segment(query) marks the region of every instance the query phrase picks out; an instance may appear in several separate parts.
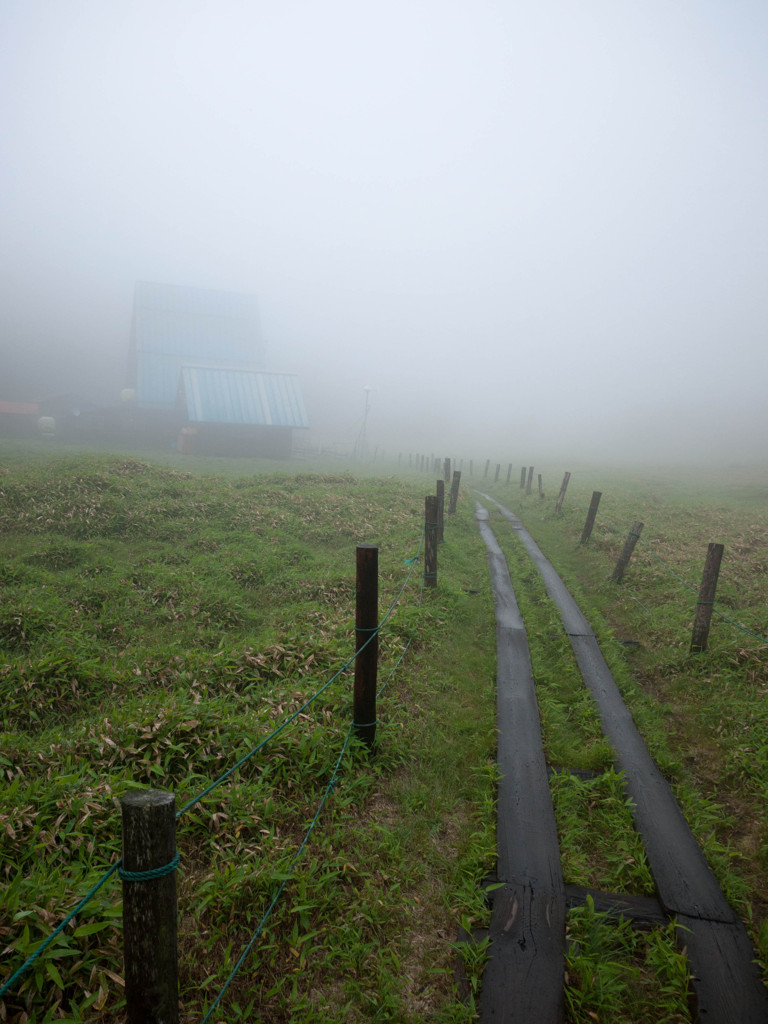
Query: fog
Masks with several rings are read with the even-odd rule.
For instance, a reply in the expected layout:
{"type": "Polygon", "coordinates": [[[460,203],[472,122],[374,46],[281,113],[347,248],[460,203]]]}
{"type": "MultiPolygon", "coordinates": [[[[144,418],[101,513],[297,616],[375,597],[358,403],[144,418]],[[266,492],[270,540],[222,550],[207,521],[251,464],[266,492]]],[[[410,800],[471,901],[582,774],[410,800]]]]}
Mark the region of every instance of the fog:
{"type": "Polygon", "coordinates": [[[379,5],[352,0],[205,0],[6,0],[0,7],[0,347],[0,398],[32,398],[55,389],[83,390],[113,404],[124,385],[134,283],[143,280],[255,293],[259,300],[269,368],[300,372],[314,442],[351,450],[368,400],[369,448],[533,461],[543,456],[664,459],[762,457],[765,448],[768,297],[768,6],[761,0],[397,0],[379,5]]]}

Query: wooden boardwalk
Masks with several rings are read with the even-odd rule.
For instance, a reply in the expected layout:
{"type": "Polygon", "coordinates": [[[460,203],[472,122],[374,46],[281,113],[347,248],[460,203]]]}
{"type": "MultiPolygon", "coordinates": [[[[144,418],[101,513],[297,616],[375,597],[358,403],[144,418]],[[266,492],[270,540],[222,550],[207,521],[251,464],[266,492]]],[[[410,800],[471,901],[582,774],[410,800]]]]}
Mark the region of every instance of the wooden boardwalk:
{"type": "Polygon", "coordinates": [[[563,983],[566,902],[557,831],[542,743],[539,715],[525,629],[514,595],[505,559],[488,524],[488,513],[478,505],[477,516],[480,531],[488,549],[497,623],[497,713],[499,778],[497,824],[497,878],[501,888],[494,890],[490,932],[490,955],[484,972],[481,995],[481,1020],[508,1024],[545,1024],[562,1021],[564,1010],[563,983]]]}
{"type": "MultiPolygon", "coordinates": [[[[613,749],[616,767],[624,773],[625,789],[632,802],[635,823],[645,847],[660,902],[668,915],[676,918],[680,944],[687,949],[698,1020],[707,1024],[768,1024],[768,999],[746,930],[725,898],[668,785],[651,758],[605,662],[592,629],[549,562],[514,514],[496,503],[541,573],[549,596],[557,606],[585,682],[597,706],[604,734],[613,749]]],[[[481,995],[481,1021],[560,1021],[558,1008],[552,1008],[550,1016],[517,1017],[512,1008],[499,1013],[491,1007],[504,1002],[511,1008],[520,997],[520,988],[528,983],[524,974],[513,975],[508,968],[504,979],[509,986],[504,994],[493,996],[486,993],[486,974],[481,995]]],[[[500,553],[492,549],[487,535],[493,536],[486,511],[478,506],[479,527],[488,548],[493,586],[504,575],[497,564],[500,553]]],[[[502,742],[517,744],[522,738],[513,719],[507,721],[513,732],[502,731],[501,718],[499,724],[500,769],[503,774],[517,770],[517,764],[501,752],[502,742]]],[[[548,824],[552,811],[548,787],[542,812],[544,824],[534,829],[538,835],[548,824]]],[[[489,969],[496,955],[503,958],[503,946],[495,938],[492,924],[489,969]]],[[[545,929],[541,941],[541,951],[548,956],[555,937],[545,929]]],[[[505,842],[520,842],[517,820],[505,842]]],[[[498,964],[487,976],[488,984],[497,985],[498,964]]],[[[500,666],[512,657],[509,653],[500,653],[500,666]]],[[[508,834],[507,826],[499,825],[499,836],[508,834]]],[[[499,802],[499,817],[508,812],[499,802]]],[[[525,632],[521,621],[514,629],[525,632]]],[[[497,629],[500,602],[497,598],[497,629]]]]}

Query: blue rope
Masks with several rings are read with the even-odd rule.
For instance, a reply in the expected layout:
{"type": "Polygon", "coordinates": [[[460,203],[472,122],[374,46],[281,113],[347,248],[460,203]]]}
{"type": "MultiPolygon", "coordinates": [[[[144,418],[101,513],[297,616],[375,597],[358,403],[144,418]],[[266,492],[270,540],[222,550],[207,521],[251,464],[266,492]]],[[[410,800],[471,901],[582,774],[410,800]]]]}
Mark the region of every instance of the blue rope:
{"type": "Polygon", "coordinates": [[[71,921],[86,905],[110,877],[119,869],[121,862],[120,860],[111,867],[55,929],[28,958],[11,976],[0,989],[0,997],[4,995],[13,985],[32,965],[71,921]]]}
{"type": "Polygon", "coordinates": [[[299,848],[288,869],[287,876],[276,891],[256,930],[247,945],[218,995],[203,1019],[202,1024],[207,1024],[228,988],[238,973],[256,941],[261,934],[275,906],[291,878],[295,867],[305,849],[329,796],[333,792],[337,776],[352,735],[352,727],[350,727],[333,771],[331,779],[327,787],[312,821],[299,848]]]}
{"type": "Polygon", "coordinates": [[[119,866],[118,871],[119,876],[122,881],[135,882],[139,882],[148,881],[164,877],[174,872],[178,867],[180,860],[180,855],[178,850],[172,860],[167,864],[157,868],[140,871],[128,871],[119,866]]]}

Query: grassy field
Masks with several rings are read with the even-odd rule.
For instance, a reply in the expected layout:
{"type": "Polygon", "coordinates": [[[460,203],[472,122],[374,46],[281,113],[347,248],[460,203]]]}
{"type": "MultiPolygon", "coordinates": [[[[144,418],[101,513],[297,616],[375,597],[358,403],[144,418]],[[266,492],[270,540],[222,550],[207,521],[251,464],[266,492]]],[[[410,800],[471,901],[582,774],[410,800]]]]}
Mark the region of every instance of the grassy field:
{"type": "MultiPolygon", "coordinates": [[[[380,638],[382,685],[408,649],[380,698],[377,756],[372,760],[352,741],[335,786],[298,862],[293,862],[333,774],[351,723],[351,673],[344,672],[278,736],[178,821],[182,1019],[199,1021],[211,1006],[287,875],[293,875],[212,1019],[463,1021],[473,1010],[458,999],[453,978],[459,929],[485,914],[479,882],[494,865],[493,611],[470,502],[463,501],[441,550],[441,586],[422,595],[417,556],[423,523],[424,484],[335,473],[254,473],[247,463],[186,465],[194,473],[121,455],[101,456],[8,447],[3,451],[0,503],[4,553],[0,618],[2,710],[0,821],[0,941],[6,978],[120,855],[119,797],[133,786],[157,786],[175,791],[179,808],[242,758],[332,679],[354,650],[355,545],[378,543],[382,614],[411,578],[380,638]]],[[[109,881],[4,999],[5,1020],[121,1019],[120,883],[109,881]]]]}
{"type": "MultiPolygon", "coordinates": [[[[440,587],[422,592],[412,560],[419,548],[429,474],[352,474],[349,465],[291,466],[141,453],[105,455],[4,443],[0,449],[0,519],[4,548],[0,613],[2,712],[0,819],[0,945],[5,979],[120,856],[119,797],[135,786],[173,789],[180,808],[254,749],[292,714],[293,722],[178,820],[182,1020],[202,1021],[255,933],[253,950],[214,1010],[213,1021],[471,1021],[484,947],[456,943],[459,932],[487,922],[480,881],[494,869],[495,625],[484,550],[474,522],[474,494],[466,487],[440,550],[440,587]],[[355,544],[379,544],[382,614],[403,593],[382,634],[377,757],[350,742],[332,790],[299,860],[294,861],[343,751],[351,719],[351,673],[347,670],[306,706],[350,657],[354,643],[355,544]],[[461,999],[453,978],[457,954],[465,961],[470,999],[461,999]],[[264,923],[271,898],[290,875],[281,897],[264,923]]],[[[761,589],[766,558],[768,479],[647,478],[576,471],[562,513],[516,487],[466,479],[516,510],[582,602],[652,751],[672,781],[728,893],[766,957],[765,683],[764,644],[717,618],[706,655],[687,654],[695,598],[668,570],[697,585],[708,540],[726,543],[718,606],[760,636],[768,628],[761,589]],[[636,517],[645,520],[644,540],[621,588],[606,582],[624,533],[636,517]],[[606,492],[590,547],[577,545],[592,488],[606,492]]],[[[649,892],[652,885],[607,748],[540,583],[500,518],[496,525],[529,628],[542,717],[553,781],[567,880],[614,891],[649,892]],[[599,773],[586,783],[567,771],[582,766],[599,773]]],[[[644,934],[611,925],[587,907],[569,917],[568,1005],[572,1021],[686,1021],[686,970],[668,929],[644,934]]],[[[120,1020],[122,995],[120,884],[111,879],[4,998],[5,1020],[120,1020]]]]}

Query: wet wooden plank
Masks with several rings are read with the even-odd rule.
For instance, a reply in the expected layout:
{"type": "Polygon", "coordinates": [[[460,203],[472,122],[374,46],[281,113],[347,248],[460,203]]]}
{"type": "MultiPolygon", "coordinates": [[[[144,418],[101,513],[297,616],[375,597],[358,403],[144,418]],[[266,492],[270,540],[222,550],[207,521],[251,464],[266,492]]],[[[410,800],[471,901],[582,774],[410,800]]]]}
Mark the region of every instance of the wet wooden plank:
{"type": "Polygon", "coordinates": [[[681,914],[676,917],[680,945],[686,948],[691,967],[694,996],[692,1010],[698,1020],[705,1022],[732,1022],[736,1024],[766,1024],[768,1017],[765,989],[756,966],[747,973],[742,968],[742,964],[752,964],[754,953],[746,931],[741,923],[707,922],[681,914]]]}
{"type": "Polygon", "coordinates": [[[484,970],[480,998],[480,1018],[483,1024],[558,1024],[564,1017],[565,892],[562,875],[559,846],[527,640],[504,557],[489,525],[487,512],[478,505],[478,526],[487,548],[497,621],[497,716],[499,781],[497,803],[497,877],[502,886],[494,892],[490,931],[489,959],[484,970]]]}
{"type": "Polygon", "coordinates": [[[569,884],[565,886],[567,908],[585,905],[587,898],[591,897],[596,911],[615,917],[627,919],[641,929],[666,925],[670,920],[669,916],[655,897],[608,893],[586,887],[569,884]]]}
{"type": "Polygon", "coordinates": [[[565,906],[564,894],[525,884],[506,884],[495,892],[489,935],[491,942],[488,960],[484,968],[480,998],[480,1021],[498,1024],[517,1022],[524,1024],[550,1024],[564,1020],[563,978],[564,964],[565,906]]]}

